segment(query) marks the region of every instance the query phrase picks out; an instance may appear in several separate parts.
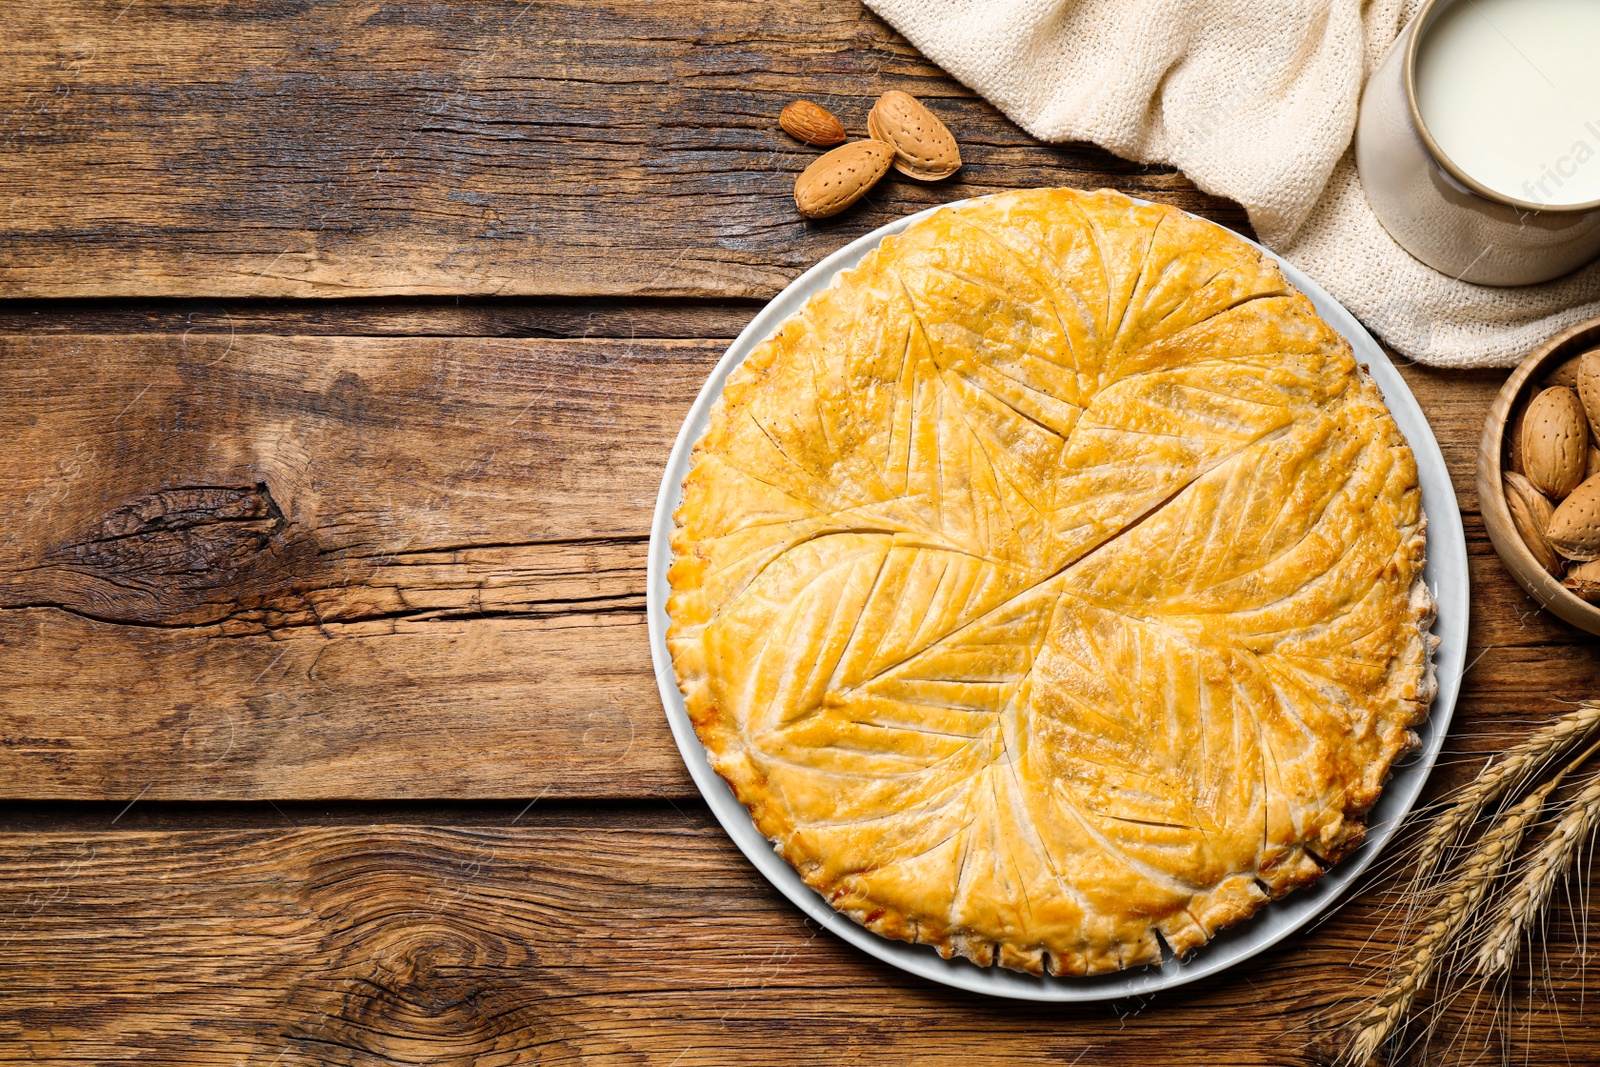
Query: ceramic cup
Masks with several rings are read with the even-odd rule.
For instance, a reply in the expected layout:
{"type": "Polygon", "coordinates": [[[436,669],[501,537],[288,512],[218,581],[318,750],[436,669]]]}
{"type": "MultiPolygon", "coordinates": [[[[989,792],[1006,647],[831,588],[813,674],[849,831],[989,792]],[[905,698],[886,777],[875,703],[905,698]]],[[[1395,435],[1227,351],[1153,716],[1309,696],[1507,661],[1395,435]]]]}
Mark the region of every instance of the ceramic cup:
{"type": "Polygon", "coordinates": [[[1506,286],[1543,282],[1578,268],[1600,253],[1600,200],[1571,205],[1545,205],[1496,192],[1470,177],[1446,156],[1429,132],[1418,108],[1415,81],[1419,44],[1437,19],[1455,3],[1472,0],[1428,0],[1400,35],[1364,89],[1355,140],[1358,170],[1365,194],[1386,231],[1415,258],[1452,277],[1479,284],[1506,286]]]}

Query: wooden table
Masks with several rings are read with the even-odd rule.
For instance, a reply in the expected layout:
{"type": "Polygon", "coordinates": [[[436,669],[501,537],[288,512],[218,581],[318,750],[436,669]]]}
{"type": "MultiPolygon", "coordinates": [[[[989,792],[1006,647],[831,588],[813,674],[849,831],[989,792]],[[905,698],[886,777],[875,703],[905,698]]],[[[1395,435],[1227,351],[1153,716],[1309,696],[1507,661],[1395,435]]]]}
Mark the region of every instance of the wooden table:
{"type": "MultiPolygon", "coordinates": [[[[46,1063],[337,1064],[1117,1063],[1300,1064],[1315,1062],[1314,1038],[1381,980],[1383,895],[1368,895],[1245,967],[1154,999],[1072,1008],[992,1002],[909,978],[819,931],[754,872],[710,818],[672,745],[650,671],[643,584],[648,521],[663,461],[689,401],[730,338],[795,273],[853,237],[922,206],[1023,185],[1111,186],[1246,229],[1238,207],[1200,194],[1176,172],[1130,164],[1087,146],[1040,146],[849,0],[794,5],[756,0],[326,4],[38,0],[6,13],[0,81],[0,775],[0,1059],[46,1063]],[[781,104],[802,94],[830,106],[859,134],[872,99],[889,87],[919,94],[961,138],[967,164],[954,181],[928,186],[893,177],[839,220],[803,223],[790,202],[793,175],[815,155],[774,130],[781,104]]],[[[1470,666],[1436,795],[1473,772],[1474,758],[1600,686],[1595,642],[1542,613],[1505,577],[1479,522],[1471,469],[1482,417],[1502,375],[1404,369],[1449,459],[1466,522],[1474,588],[1470,666]]],[[[1578,910],[1564,906],[1550,925],[1548,953],[1517,980],[1499,1036],[1516,1063],[1598,1062],[1600,1012],[1579,1010],[1578,910]]]]}

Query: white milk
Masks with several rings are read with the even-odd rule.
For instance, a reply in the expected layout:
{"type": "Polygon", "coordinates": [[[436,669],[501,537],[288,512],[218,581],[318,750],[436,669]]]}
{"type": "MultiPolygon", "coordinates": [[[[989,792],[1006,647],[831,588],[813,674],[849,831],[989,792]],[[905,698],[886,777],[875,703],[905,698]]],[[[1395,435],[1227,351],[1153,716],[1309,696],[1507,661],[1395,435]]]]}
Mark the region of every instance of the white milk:
{"type": "Polygon", "coordinates": [[[1496,192],[1533,203],[1559,205],[1600,200],[1600,0],[1460,0],[1438,17],[1418,47],[1415,86],[1419,112],[1437,144],[1459,169],[1496,192]]]}

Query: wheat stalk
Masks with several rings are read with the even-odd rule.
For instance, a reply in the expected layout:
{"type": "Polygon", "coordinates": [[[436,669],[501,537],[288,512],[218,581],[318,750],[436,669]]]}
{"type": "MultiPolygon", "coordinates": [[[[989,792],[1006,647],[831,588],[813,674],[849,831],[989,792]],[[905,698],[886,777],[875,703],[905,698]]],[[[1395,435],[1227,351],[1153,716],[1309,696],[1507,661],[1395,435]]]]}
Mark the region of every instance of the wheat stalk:
{"type": "Polygon", "coordinates": [[[1485,834],[1444,891],[1441,899],[1432,909],[1417,939],[1413,942],[1410,957],[1394,969],[1386,986],[1369,1008],[1341,1029],[1348,1038],[1342,1063],[1363,1066],[1372,1062],[1399,1022],[1407,1016],[1418,992],[1426,985],[1442,955],[1487,893],[1495,878],[1515,852],[1529,824],[1537,817],[1547,797],[1560,781],[1560,774],[1528,795],[1485,834]]]}
{"type": "Polygon", "coordinates": [[[1461,793],[1457,800],[1435,820],[1417,846],[1414,878],[1420,882],[1432,873],[1447,848],[1454,844],[1485,809],[1514,787],[1524,782],[1547,761],[1585,739],[1600,725],[1600,703],[1585,700],[1575,709],[1506,751],[1499,761],[1488,765],[1461,793]]]}
{"type": "Polygon", "coordinates": [[[1589,778],[1582,789],[1568,804],[1561,819],[1535,853],[1525,872],[1506,900],[1505,913],[1486,938],[1475,962],[1475,969],[1484,977],[1491,977],[1508,968],[1515,958],[1523,933],[1543,910],[1558,878],[1570,865],[1579,847],[1600,823],[1600,771],[1589,778]]]}

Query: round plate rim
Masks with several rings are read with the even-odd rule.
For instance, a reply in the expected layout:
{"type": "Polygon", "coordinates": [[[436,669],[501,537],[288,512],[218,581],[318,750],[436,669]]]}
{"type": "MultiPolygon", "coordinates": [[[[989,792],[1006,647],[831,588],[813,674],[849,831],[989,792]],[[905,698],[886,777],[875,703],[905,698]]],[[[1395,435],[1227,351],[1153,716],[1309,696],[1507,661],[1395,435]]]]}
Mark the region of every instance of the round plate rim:
{"type": "Polygon", "coordinates": [[[1208,977],[1268,949],[1326,912],[1372,863],[1415,802],[1437,758],[1453,714],[1465,660],[1468,589],[1464,529],[1448,468],[1420,406],[1382,348],[1346,308],[1290,263],[1252,240],[1248,242],[1277,262],[1287,278],[1347,341],[1375,380],[1416,457],[1427,520],[1427,558],[1424,577],[1439,607],[1433,633],[1441,639],[1433,657],[1438,689],[1428,720],[1418,728],[1422,747],[1397,764],[1372,815],[1365,842],[1313,886],[1268,904],[1247,921],[1224,931],[1184,962],[1168,957],[1159,965],[1091,977],[1038,978],[999,968],[981,968],[963,959],[945,960],[930,947],[882,938],[836,911],[800,877],[757,830],[747,810],[712,768],[689,720],[666,644],[668,583],[673,519],[689,457],[730,372],[815,292],[827,286],[838,272],[853,266],[884,239],[941,210],[969,202],[963,199],[905,216],[858,237],[810,267],[763,307],[723,354],[699,392],[677,435],[657,496],[647,558],[647,616],[653,666],[669,725],[690,774],[723,829],[762,875],[810,919],[871,956],[930,981],[986,995],[1038,1002],[1089,1002],[1150,994],[1208,977]]]}

